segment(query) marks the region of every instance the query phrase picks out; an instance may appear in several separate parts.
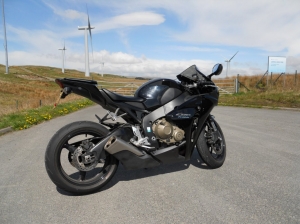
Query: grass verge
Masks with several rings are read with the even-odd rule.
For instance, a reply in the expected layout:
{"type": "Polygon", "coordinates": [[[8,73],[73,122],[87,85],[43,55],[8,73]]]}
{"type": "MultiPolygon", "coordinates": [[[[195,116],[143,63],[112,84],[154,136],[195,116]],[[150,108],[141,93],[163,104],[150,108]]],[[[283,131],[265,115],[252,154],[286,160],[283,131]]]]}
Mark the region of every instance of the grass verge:
{"type": "Polygon", "coordinates": [[[0,116],[0,129],[8,127],[12,127],[15,130],[21,130],[29,128],[32,126],[43,122],[59,116],[65,115],[78,110],[95,104],[91,101],[86,99],[80,99],[82,100],[77,100],[73,102],[62,103],[56,106],[53,110],[53,106],[43,106],[39,108],[21,111],[6,115],[0,116]]]}
{"type": "Polygon", "coordinates": [[[228,95],[221,95],[219,101],[219,105],[230,106],[234,105],[235,106],[253,107],[260,108],[264,107],[273,108],[278,108],[282,107],[289,108],[300,108],[300,92],[292,90],[278,91],[252,91],[245,93],[242,92],[240,93],[228,95]]]}

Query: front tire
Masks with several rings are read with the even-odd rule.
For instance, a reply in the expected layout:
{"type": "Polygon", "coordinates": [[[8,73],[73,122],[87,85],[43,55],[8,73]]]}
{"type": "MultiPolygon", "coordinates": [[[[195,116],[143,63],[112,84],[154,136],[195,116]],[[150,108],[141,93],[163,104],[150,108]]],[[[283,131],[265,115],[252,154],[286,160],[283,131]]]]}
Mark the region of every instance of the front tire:
{"type": "Polygon", "coordinates": [[[200,134],[196,144],[198,152],[205,163],[211,168],[218,168],[222,166],[225,160],[226,156],[226,145],[224,136],[222,131],[220,127],[216,121],[211,117],[209,117],[205,123],[205,126],[200,134]],[[213,131],[215,127],[216,131],[213,131]]]}
{"type": "Polygon", "coordinates": [[[57,187],[69,192],[77,194],[86,194],[94,192],[100,189],[111,180],[117,170],[119,161],[114,157],[106,152],[105,156],[98,161],[82,161],[81,155],[83,155],[98,142],[108,133],[108,130],[99,124],[93,122],[86,121],[82,122],[75,122],[65,126],[54,135],[48,144],[45,155],[45,164],[47,172],[50,178],[57,187]]]}

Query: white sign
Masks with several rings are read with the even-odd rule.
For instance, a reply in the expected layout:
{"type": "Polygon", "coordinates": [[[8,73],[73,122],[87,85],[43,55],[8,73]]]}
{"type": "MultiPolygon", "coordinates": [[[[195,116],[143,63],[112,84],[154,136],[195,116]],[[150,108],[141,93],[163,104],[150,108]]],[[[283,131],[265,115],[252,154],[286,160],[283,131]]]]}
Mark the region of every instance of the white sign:
{"type": "Polygon", "coordinates": [[[268,60],[268,72],[270,75],[271,71],[273,73],[285,73],[286,71],[286,58],[284,57],[270,57],[269,55],[268,60]]]}

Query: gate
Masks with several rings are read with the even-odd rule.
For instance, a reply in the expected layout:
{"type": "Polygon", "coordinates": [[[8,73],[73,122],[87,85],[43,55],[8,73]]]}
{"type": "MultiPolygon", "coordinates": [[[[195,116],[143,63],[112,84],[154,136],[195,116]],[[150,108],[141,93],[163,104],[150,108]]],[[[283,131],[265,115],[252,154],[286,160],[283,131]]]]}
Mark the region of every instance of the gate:
{"type": "Polygon", "coordinates": [[[237,92],[236,89],[236,79],[228,78],[226,79],[220,79],[214,80],[214,82],[218,88],[219,89],[219,93],[222,94],[232,94],[236,92],[237,92]]]}

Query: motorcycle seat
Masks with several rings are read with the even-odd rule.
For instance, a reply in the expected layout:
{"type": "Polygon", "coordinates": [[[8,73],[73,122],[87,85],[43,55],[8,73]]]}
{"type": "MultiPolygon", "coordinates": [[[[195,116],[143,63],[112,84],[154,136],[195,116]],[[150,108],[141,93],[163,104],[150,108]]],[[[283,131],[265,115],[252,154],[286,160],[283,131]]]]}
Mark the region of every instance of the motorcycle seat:
{"type": "Polygon", "coordinates": [[[142,102],[145,100],[142,98],[130,96],[124,96],[113,92],[106,89],[102,89],[111,99],[115,101],[130,102],[142,102]]]}

